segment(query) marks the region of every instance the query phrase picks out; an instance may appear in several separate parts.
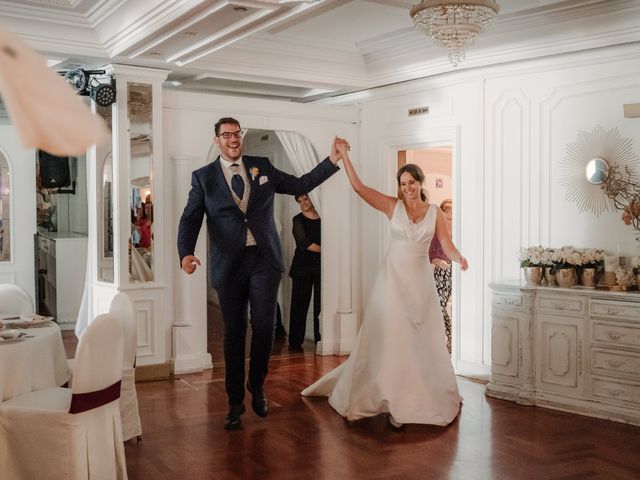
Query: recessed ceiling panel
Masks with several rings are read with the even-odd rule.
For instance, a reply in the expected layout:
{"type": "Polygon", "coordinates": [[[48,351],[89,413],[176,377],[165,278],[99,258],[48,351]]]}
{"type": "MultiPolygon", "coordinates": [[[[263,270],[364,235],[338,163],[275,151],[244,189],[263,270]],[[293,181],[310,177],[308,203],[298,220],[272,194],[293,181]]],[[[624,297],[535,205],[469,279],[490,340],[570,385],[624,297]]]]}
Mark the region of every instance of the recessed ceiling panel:
{"type": "MultiPolygon", "coordinates": [[[[187,53],[210,43],[226,33],[230,33],[242,25],[251,22],[259,16],[261,11],[268,15],[270,11],[253,7],[240,7],[226,4],[226,2],[212,2],[195,15],[191,14],[188,18],[177,21],[159,31],[152,37],[147,37],[146,41],[142,48],[141,57],[149,56],[157,58],[158,54],[168,61],[172,61],[187,53]]],[[[136,56],[136,48],[129,51],[131,56],[136,56]]]]}

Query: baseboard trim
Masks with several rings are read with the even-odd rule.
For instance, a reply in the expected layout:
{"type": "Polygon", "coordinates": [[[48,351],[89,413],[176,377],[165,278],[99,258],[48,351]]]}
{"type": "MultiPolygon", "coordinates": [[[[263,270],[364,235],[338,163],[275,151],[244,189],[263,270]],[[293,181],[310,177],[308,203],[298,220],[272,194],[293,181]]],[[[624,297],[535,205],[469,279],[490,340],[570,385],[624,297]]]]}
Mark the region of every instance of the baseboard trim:
{"type": "Polygon", "coordinates": [[[162,380],[166,380],[172,377],[170,365],[169,363],[162,363],[164,364],[139,365],[135,367],[135,382],[142,382],[162,380]]]}

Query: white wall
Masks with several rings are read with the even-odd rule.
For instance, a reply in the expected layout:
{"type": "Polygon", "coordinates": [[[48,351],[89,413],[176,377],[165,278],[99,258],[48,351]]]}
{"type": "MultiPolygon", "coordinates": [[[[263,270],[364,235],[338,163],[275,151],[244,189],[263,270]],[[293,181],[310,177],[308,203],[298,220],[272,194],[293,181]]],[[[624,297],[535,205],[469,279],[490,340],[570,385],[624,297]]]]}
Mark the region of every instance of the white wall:
{"type": "MultiPolygon", "coordinates": [[[[490,362],[490,299],[487,284],[493,280],[521,276],[516,257],[520,247],[535,244],[589,246],[615,251],[620,241],[628,241],[631,250],[633,231],[620,220],[619,212],[599,216],[579,212],[576,205],[565,200],[565,193],[559,182],[559,163],[564,156],[567,143],[575,140],[579,130],[590,130],[598,124],[608,130],[616,126],[623,137],[632,138],[635,152],[640,154],[640,119],[623,119],[622,104],[640,101],[640,53],[635,45],[609,48],[451,74],[376,90],[352,99],[361,105],[361,158],[367,159],[357,166],[365,182],[389,194],[395,194],[395,159],[397,150],[452,145],[453,175],[453,200],[460,215],[454,218],[453,239],[472,266],[466,273],[454,272],[455,299],[454,314],[454,354],[458,371],[486,373],[490,362]],[[429,105],[429,115],[408,118],[407,109],[429,105]]],[[[361,303],[365,302],[379,262],[387,244],[387,223],[382,215],[359,203],[362,270],[358,272],[363,282],[361,303]]]]}
{"type": "MultiPolygon", "coordinates": [[[[307,136],[321,157],[327,155],[334,135],[338,134],[357,139],[357,109],[338,107],[331,108],[271,101],[170,91],[164,91],[164,151],[165,172],[168,183],[166,191],[171,194],[168,199],[167,228],[163,233],[175,245],[178,222],[188,195],[192,171],[206,164],[206,157],[213,139],[214,123],[223,116],[234,116],[248,129],[295,131],[307,136]]],[[[337,319],[342,315],[353,313],[351,297],[356,276],[351,275],[352,260],[350,255],[345,262],[338,263],[338,252],[350,252],[350,240],[340,222],[349,217],[351,199],[344,174],[339,172],[319,187],[324,211],[332,211],[334,215],[323,215],[323,251],[335,253],[323,256],[323,351],[329,353],[344,351],[343,345],[350,342],[355,331],[355,324],[345,332],[337,319]],[[348,248],[341,248],[345,241],[348,248]]],[[[207,269],[205,231],[202,227],[195,254],[202,262],[202,267],[189,277],[179,270],[177,251],[165,259],[168,268],[173,274],[171,279],[174,351],[173,365],[176,372],[198,369],[197,356],[206,359],[206,274],[207,269]]],[[[206,367],[206,360],[202,360],[198,368],[206,367]]]]}
{"type": "Polygon", "coordinates": [[[12,262],[0,262],[0,283],[14,283],[24,288],[35,300],[34,247],[34,234],[36,230],[36,199],[35,176],[35,150],[24,148],[20,142],[16,129],[11,125],[1,124],[0,129],[0,148],[6,157],[11,170],[12,182],[11,211],[12,229],[11,247],[12,251],[12,262]]]}

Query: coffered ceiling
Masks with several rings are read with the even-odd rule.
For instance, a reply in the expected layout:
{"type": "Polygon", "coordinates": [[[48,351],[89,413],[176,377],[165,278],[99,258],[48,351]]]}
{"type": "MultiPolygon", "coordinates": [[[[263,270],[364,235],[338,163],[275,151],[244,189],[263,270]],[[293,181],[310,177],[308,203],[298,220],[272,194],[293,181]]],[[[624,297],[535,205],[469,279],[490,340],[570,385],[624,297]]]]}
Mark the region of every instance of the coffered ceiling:
{"type": "MultiPolygon", "coordinates": [[[[414,29],[409,14],[414,1],[404,0],[0,0],[0,25],[17,34],[52,60],[60,63],[54,68],[65,69],[80,66],[94,68],[110,63],[122,63],[171,69],[168,87],[193,90],[307,101],[441,73],[452,70],[444,51],[414,29]]],[[[640,0],[498,0],[501,10],[495,26],[480,37],[459,69],[623,43],[640,42],[640,0]]]]}

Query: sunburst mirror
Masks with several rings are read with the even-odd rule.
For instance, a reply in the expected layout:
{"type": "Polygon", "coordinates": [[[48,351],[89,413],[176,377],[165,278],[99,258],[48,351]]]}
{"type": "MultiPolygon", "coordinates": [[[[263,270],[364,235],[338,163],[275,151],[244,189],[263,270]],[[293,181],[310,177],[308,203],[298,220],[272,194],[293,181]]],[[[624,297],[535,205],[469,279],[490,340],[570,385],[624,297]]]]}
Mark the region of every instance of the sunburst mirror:
{"type": "Polygon", "coordinates": [[[570,201],[576,203],[580,212],[589,211],[598,216],[607,211],[615,211],[613,201],[605,195],[601,186],[606,182],[610,169],[614,167],[628,168],[632,171],[637,171],[639,157],[633,152],[631,139],[621,137],[617,128],[607,130],[598,124],[592,131],[579,131],[576,140],[567,144],[565,156],[559,164],[560,174],[559,182],[566,189],[565,198],[570,201]]]}

